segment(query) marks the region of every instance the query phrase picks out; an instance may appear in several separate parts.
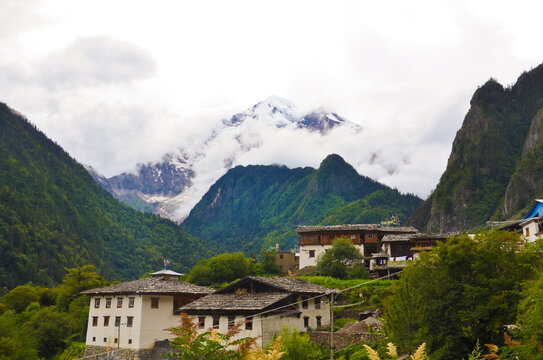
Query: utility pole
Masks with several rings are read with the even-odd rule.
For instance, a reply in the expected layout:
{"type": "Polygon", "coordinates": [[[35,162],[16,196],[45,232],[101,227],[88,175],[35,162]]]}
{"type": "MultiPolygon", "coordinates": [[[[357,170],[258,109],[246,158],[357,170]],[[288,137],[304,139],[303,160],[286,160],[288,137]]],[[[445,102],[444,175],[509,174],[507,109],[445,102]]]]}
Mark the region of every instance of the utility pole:
{"type": "Polygon", "coordinates": [[[117,348],[120,349],[120,333],[121,325],[126,325],[126,323],[121,323],[121,321],[119,321],[118,330],[117,345],[118,345],[117,348]]]}
{"type": "Polygon", "coordinates": [[[333,297],[334,296],[333,292],[331,292],[330,305],[330,359],[333,360],[334,358],[334,338],[333,340],[334,334],[334,325],[333,302],[334,302],[333,297]]]}

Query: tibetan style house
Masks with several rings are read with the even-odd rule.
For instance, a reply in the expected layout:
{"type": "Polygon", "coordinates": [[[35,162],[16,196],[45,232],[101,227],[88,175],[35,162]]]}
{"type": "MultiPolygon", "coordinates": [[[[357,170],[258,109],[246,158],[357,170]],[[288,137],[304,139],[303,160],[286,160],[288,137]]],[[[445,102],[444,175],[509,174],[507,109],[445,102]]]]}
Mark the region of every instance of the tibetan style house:
{"type": "Polygon", "coordinates": [[[265,277],[248,276],[224,288],[181,307],[179,311],[192,315],[201,332],[216,329],[222,333],[227,332],[230,327],[239,322],[243,323],[242,331],[236,337],[256,337],[261,346],[269,344],[275,336],[281,333],[283,326],[287,326],[292,329],[296,328],[301,331],[305,331],[309,328],[315,329],[330,323],[330,295],[336,291],[295,278],[265,277]]]}
{"type": "Polygon", "coordinates": [[[86,356],[105,353],[107,349],[125,349],[126,358],[146,358],[157,340],[163,340],[169,338],[171,334],[165,329],[179,325],[178,308],[211,293],[211,289],[179,281],[180,274],[170,270],[163,270],[150,274],[149,278],[116,284],[111,286],[83,291],[82,293],[90,295],[90,305],[85,352],[86,356]]]}
{"type": "Polygon", "coordinates": [[[344,238],[351,239],[354,245],[358,247],[360,251],[365,257],[369,257],[373,254],[381,251],[382,245],[382,240],[386,235],[399,234],[414,234],[419,231],[413,227],[399,226],[385,226],[377,224],[348,224],[344,225],[318,226],[298,226],[296,231],[299,235],[298,243],[300,248],[300,254],[299,265],[300,269],[309,266],[315,266],[318,256],[329,249],[336,238],[344,238]]]}

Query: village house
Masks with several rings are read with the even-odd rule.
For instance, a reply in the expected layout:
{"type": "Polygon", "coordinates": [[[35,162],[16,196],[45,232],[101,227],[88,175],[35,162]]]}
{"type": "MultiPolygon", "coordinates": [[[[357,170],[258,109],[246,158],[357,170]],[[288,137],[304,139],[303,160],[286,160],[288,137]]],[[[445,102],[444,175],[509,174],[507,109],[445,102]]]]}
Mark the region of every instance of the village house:
{"type": "Polygon", "coordinates": [[[543,213],[543,199],[536,199],[535,202],[527,213],[523,220],[519,224],[522,229],[522,233],[525,239],[529,242],[534,242],[541,237],[542,233],[543,213]]]}
{"type": "Polygon", "coordinates": [[[337,291],[294,278],[264,277],[248,276],[224,288],[181,307],[179,310],[192,316],[198,325],[200,333],[216,328],[220,333],[226,333],[235,323],[243,322],[242,331],[236,337],[256,337],[259,345],[264,346],[270,343],[275,336],[280,334],[284,326],[301,331],[318,328],[330,324],[330,296],[337,291]]]}
{"type": "Polygon", "coordinates": [[[450,237],[458,233],[415,233],[413,234],[393,234],[384,236],[381,241],[382,245],[382,250],[392,259],[400,259],[404,260],[411,259],[415,259],[419,257],[420,252],[428,251],[437,246],[437,242],[444,242],[450,237]]]}
{"type": "Polygon", "coordinates": [[[281,268],[281,272],[285,274],[290,271],[292,272],[298,269],[298,257],[295,250],[285,251],[281,251],[278,244],[276,244],[276,258],[278,266],[281,268]]]}
{"type": "Polygon", "coordinates": [[[300,248],[299,261],[299,269],[309,266],[316,266],[318,256],[330,249],[335,238],[346,238],[351,240],[354,245],[358,248],[361,254],[368,258],[373,254],[381,251],[383,237],[392,234],[413,234],[419,231],[413,227],[407,226],[385,226],[378,224],[347,224],[343,225],[319,226],[298,226],[296,231],[299,235],[298,243],[300,248]]]}
{"type": "Polygon", "coordinates": [[[402,270],[407,265],[407,261],[419,258],[421,252],[429,251],[436,247],[439,242],[446,242],[447,238],[457,233],[447,233],[443,234],[435,233],[415,233],[409,234],[405,233],[403,234],[393,234],[385,235],[381,241],[382,245],[382,251],[371,256],[369,265],[370,271],[376,274],[378,278],[385,277],[391,279],[397,277],[396,274],[402,270]]]}
{"type": "Polygon", "coordinates": [[[115,348],[126,349],[126,358],[146,358],[157,340],[167,339],[172,336],[165,329],[179,325],[179,315],[178,308],[211,293],[211,289],[179,281],[179,273],[169,270],[162,270],[151,274],[149,278],[116,284],[111,286],[83,291],[82,293],[90,295],[90,306],[87,331],[85,355],[90,355],[104,353],[107,349],[115,348]]]}

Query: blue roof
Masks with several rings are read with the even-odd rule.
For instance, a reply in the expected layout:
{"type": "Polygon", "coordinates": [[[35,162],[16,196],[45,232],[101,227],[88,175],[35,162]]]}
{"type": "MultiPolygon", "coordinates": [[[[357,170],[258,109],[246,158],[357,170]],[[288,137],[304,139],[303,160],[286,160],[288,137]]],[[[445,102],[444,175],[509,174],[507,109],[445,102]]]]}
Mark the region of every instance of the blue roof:
{"type": "Polygon", "coordinates": [[[526,220],[535,217],[539,217],[543,216],[543,199],[536,199],[535,202],[530,209],[524,218],[524,220],[526,220]]]}

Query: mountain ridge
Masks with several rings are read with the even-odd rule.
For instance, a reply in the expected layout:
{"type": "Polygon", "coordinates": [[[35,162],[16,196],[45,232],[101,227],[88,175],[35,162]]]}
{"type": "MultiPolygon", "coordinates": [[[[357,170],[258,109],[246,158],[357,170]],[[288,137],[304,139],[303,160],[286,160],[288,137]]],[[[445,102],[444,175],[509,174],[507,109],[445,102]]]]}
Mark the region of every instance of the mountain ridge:
{"type": "Polygon", "coordinates": [[[332,154],[325,158],[318,169],[308,167],[290,169],[284,166],[268,166],[260,165],[238,166],[230,170],[213,185],[194,208],[182,224],[185,228],[208,244],[217,244],[231,250],[235,249],[258,253],[263,249],[279,244],[283,248],[292,248],[296,241],[295,229],[297,225],[318,224],[331,224],[355,222],[367,222],[374,223],[388,218],[392,215],[399,215],[406,220],[422,200],[413,195],[403,194],[358,173],[338,155],[332,154]],[[390,204],[381,202],[385,198],[395,199],[390,204]],[[342,209],[349,206],[352,211],[342,214],[342,209]]]}

